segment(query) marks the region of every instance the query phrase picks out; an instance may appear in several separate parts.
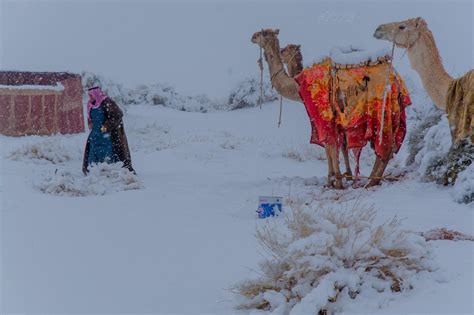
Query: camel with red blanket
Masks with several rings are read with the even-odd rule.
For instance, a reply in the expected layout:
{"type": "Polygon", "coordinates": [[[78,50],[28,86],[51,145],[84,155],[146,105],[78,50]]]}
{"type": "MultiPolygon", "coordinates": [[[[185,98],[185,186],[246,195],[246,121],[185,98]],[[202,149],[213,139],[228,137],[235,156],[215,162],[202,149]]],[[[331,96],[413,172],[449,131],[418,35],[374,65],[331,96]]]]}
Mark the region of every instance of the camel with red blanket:
{"type": "MultiPolygon", "coordinates": [[[[301,51],[301,45],[289,44],[280,50],[282,62],[287,66],[288,73],[291,77],[295,77],[303,71],[303,59],[301,51]]],[[[346,139],[343,139],[342,150],[346,172],[342,174],[349,178],[352,178],[352,173],[350,164],[349,153],[347,147],[347,143],[346,139]]]]}
{"type": "MultiPolygon", "coordinates": [[[[304,69],[294,77],[288,75],[283,64],[278,37],[279,31],[268,29],[255,33],[252,37],[252,42],[260,46],[264,51],[264,55],[269,67],[272,85],[285,98],[304,103],[312,126],[311,142],[325,147],[328,163],[328,185],[339,189],[344,188],[338,160],[339,150],[346,141],[347,148],[353,151],[357,162],[362,149],[369,141],[376,154],[376,158],[367,187],[379,184],[389,160],[399,149],[406,133],[405,107],[411,103],[403,81],[391,67],[388,57],[371,60],[355,65],[337,64],[330,58],[326,58],[310,67],[304,69]]],[[[356,178],[358,174],[358,162],[356,168],[356,178]]]]}

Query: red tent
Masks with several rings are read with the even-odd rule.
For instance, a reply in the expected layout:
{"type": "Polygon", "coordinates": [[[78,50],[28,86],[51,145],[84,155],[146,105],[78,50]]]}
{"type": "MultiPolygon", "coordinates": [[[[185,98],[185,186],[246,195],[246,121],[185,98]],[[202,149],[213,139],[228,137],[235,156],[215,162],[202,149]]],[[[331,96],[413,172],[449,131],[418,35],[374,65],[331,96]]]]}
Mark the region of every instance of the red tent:
{"type": "Polygon", "coordinates": [[[81,75],[61,72],[34,72],[0,71],[0,134],[11,136],[63,134],[79,133],[84,131],[81,75]]]}

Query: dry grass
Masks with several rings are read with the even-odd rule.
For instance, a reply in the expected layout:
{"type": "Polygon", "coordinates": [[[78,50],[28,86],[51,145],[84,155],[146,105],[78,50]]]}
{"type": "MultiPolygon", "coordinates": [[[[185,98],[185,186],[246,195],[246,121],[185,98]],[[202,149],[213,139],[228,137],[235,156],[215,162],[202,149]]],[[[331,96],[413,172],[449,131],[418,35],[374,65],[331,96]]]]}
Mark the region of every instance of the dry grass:
{"type": "Polygon", "coordinates": [[[73,172],[66,170],[54,171],[56,172],[48,174],[36,186],[42,193],[63,196],[77,197],[93,195],[103,195],[123,191],[141,189],[142,185],[138,177],[126,169],[121,167],[121,163],[109,164],[104,163],[90,168],[90,172],[86,177],[78,172],[73,172]]]}
{"type": "Polygon", "coordinates": [[[78,159],[80,156],[80,150],[72,150],[67,147],[63,146],[58,139],[50,139],[39,142],[26,144],[12,152],[8,156],[11,160],[18,161],[22,161],[33,160],[41,163],[62,164],[72,160],[78,159]]]}

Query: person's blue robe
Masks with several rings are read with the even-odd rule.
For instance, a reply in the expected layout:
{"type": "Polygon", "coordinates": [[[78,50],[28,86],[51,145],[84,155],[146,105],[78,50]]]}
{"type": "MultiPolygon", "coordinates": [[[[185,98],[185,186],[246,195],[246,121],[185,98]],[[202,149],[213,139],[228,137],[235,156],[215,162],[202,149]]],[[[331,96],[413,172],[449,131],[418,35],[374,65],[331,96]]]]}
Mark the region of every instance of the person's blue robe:
{"type": "Polygon", "coordinates": [[[88,138],[89,146],[88,165],[105,162],[109,163],[113,163],[117,162],[117,158],[113,150],[112,141],[109,132],[104,133],[100,130],[103,125],[105,120],[104,109],[100,106],[95,109],[91,109],[90,113],[92,122],[92,129],[90,133],[88,138]]]}

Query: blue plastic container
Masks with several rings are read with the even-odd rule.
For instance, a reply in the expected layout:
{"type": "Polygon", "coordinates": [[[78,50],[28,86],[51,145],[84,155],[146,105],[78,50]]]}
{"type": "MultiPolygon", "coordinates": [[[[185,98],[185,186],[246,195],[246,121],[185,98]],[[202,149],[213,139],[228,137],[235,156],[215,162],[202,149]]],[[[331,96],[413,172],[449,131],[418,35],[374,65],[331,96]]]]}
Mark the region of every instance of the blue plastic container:
{"type": "Polygon", "coordinates": [[[258,218],[266,218],[272,216],[278,216],[282,211],[282,197],[266,196],[260,196],[259,199],[257,214],[258,212],[258,218]]]}

